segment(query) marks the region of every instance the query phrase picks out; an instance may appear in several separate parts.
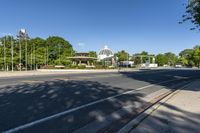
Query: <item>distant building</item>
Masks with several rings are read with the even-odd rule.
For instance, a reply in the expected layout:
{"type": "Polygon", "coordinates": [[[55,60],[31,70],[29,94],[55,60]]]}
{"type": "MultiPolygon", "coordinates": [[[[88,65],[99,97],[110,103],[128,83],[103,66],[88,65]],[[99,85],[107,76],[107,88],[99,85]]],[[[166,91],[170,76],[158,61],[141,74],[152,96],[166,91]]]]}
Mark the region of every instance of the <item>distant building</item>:
{"type": "Polygon", "coordinates": [[[114,58],[114,52],[113,54],[112,50],[110,50],[106,45],[103,49],[102,48],[98,54],[98,59],[99,61],[107,59],[111,59],[114,58]]]}
{"type": "Polygon", "coordinates": [[[71,60],[73,65],[85,65],[87,67],[94,67],[94,66],[93,62],[97,60],[97,58],[93,57],[89,57],[89,53],[85,52],[81,52],[83,53],[76,53],[74,57],[69,57],[67,58],[71,60]]]}

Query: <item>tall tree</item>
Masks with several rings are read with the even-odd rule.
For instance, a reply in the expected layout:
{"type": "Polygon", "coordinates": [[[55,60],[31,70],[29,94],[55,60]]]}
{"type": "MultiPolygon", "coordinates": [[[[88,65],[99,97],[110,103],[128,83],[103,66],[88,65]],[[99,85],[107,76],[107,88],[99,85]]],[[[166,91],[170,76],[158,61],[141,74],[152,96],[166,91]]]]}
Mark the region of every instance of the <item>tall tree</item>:
{"type": "Polygon", "coordinates": [[[164,54],[166,57],[166,58],[168,65],[173,66],[175,65],[177,61],[177,57],[174,53],[170,52],[168,52],[164,54]]]}
{"type": "Polygon", "coordinates": [[[97,55],[96,51],[89,51],[89,56],[91,57],[95,57],[96,59],[97,55]]]}
{"type": "Polygon", "coordinates": [[[168,62],[166,56],[163,54],[158,54],[156,57],[156,63],[160,66],[164,66],[162,65],[168,64],[168,62]]]}
{"type": "Polygon", "coordinates": [[[49,62],[55,64],[65,64],[65,62],[67,59],[67,57],[72,56],[74,52],[74,51],[71,44],[63,38],[62,37],[54,36],[49,36],[51,37],[47,38],[46,43],[47,46],[45,47],[48,47],[48,54],[49,62]]]}
{"type": "Polygon", "coordinates": [[[182,51],[179,53],[180,58],[179,59],[179,63],[180,61],[183,65],[188,66],[193,66],[194,64],[193,58],[193,54],[194,50],[192,49],[186,49],[182,51]]]}
{"type": "Polygon", "coordinates": [[[127,53],[125,50],[121,50],[123,51],[120,51],[114,55],[118,57],[118,61],[127,61],[129,57],[128,51],[127,53]]]}
{"type": "Polygon", "coordinates": [[[200,46],[196,46],[194,49],[193,57],[196,65],[199,69],[200,65],[200,46]]]}
{"type": "Polygon", "coordinates": [[[179,57],[177,61],[177,62],[182,64],[184,66],[188,66],[189,62],[186,58],[183,57],[179,57]]]}
{"type": "MultiPolygon", "coordinates": [[[[184,15],[183,16],[183,22],[187,21],[191,21],[194,25],[195,26],[191,28],[191,30],[198,29],[199,29],[200,23],[200,0],[188,0],[188,3],[186,7],[186,11],[184,15]]],[[[182,23],[181,21],[180,23],[182,23]]]]}
{"type": "Polygon", "coordinates": [[[28,46],[31,46],[32,44],[32,53],[33,61],[36,65],[37,63],[37,66],[41,66],[45,65],[46,61],[46,55],[45,57],[46,53],[46,46],[45,48],[46,41],[44,39],[37,37],[32,39],[31,39],[28,46]]]}

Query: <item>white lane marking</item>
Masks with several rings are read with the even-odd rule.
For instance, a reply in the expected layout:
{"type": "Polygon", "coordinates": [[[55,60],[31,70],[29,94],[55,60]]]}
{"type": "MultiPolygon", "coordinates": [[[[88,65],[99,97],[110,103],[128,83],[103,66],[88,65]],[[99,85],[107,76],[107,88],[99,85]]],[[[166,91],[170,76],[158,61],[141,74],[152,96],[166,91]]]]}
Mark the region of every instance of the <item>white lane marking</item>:
{"type": "Polygon", "coordinates": [[[178,76],[174,76],[174,78],[181,79],[188,79],[189,77],[178,76]]]}
{"type": "Polygon", "coordinates": [[[75,79],[87,79],[100,78],[113,77],[118,77],[122,75],[118,74],[111,74],[109,75],[99,75],[93,76],[89,76],[85,77],[87,76],[81,76],[73,78],[75,79]]]}
{"type": "Polygon", "coordinates": [[[3,132],[1,133],[11,133],[19,131],[33,126],[47,121],[53,119],[54,119],[67,114],[73,112],[87,107],[93,105],[103,102],[107,100],[111,100],[110,99],[118,97],[126,94],[131,93],[135,91],[137,91],[147,88],[157,85],[165,83],[174,81],[179,80],[181,79],[172,79],[174,80],[169,80],[158,83],[157,84],[153,84],[141,87],[133,90],[127,91],[123,93],[112,96],[102,99],[86,104],[82,105],[78,107],[73,108],[59,113],[46,117],[32,122],[19,126],[15,128],[13,128],[3,132]]]}

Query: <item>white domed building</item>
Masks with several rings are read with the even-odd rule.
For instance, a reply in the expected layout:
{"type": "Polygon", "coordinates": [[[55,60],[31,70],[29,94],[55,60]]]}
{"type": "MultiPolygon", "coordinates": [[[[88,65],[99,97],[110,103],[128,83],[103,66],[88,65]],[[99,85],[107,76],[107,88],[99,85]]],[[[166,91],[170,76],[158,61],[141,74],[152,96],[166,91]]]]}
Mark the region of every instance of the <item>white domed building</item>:
{"type": "Polygon", "coordinates": [[[103,49],[102,48],[98,54],[98,59],[99,61],[107,59],[112,59],[114,56],[114,52],[113,54],[112,50],[110,50],[106,45],[103,49]]]}

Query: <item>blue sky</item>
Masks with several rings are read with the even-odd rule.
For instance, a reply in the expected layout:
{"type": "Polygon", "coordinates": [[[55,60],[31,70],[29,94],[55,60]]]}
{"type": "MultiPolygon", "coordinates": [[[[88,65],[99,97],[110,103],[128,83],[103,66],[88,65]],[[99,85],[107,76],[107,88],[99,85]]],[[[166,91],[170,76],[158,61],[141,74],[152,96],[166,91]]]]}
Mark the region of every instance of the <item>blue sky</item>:
{"type": "Polygon", "coordinates": [[[156,54],[170,51],[177,54],[182,50],[186,48],[191,48],[200,43],[200,32],[196,31],[189,31],[193,24],[187,23],[182,25],[178,24],[185,10],[184,3],[187,3],[187,0],[0,0],[0,17],[1,15],[0,24],[0,36],[6,33],[9,33],[15,35],[20,28],[27,28],[30,37],[38,37],[46,38],[49,36],[56,35],[61,36],[70,42],[77,51],[86,51],[93,50],[98,51],[106,45],[115,52],[123,49],[132,54],[140,52],[144,50],[156,54]]]}

